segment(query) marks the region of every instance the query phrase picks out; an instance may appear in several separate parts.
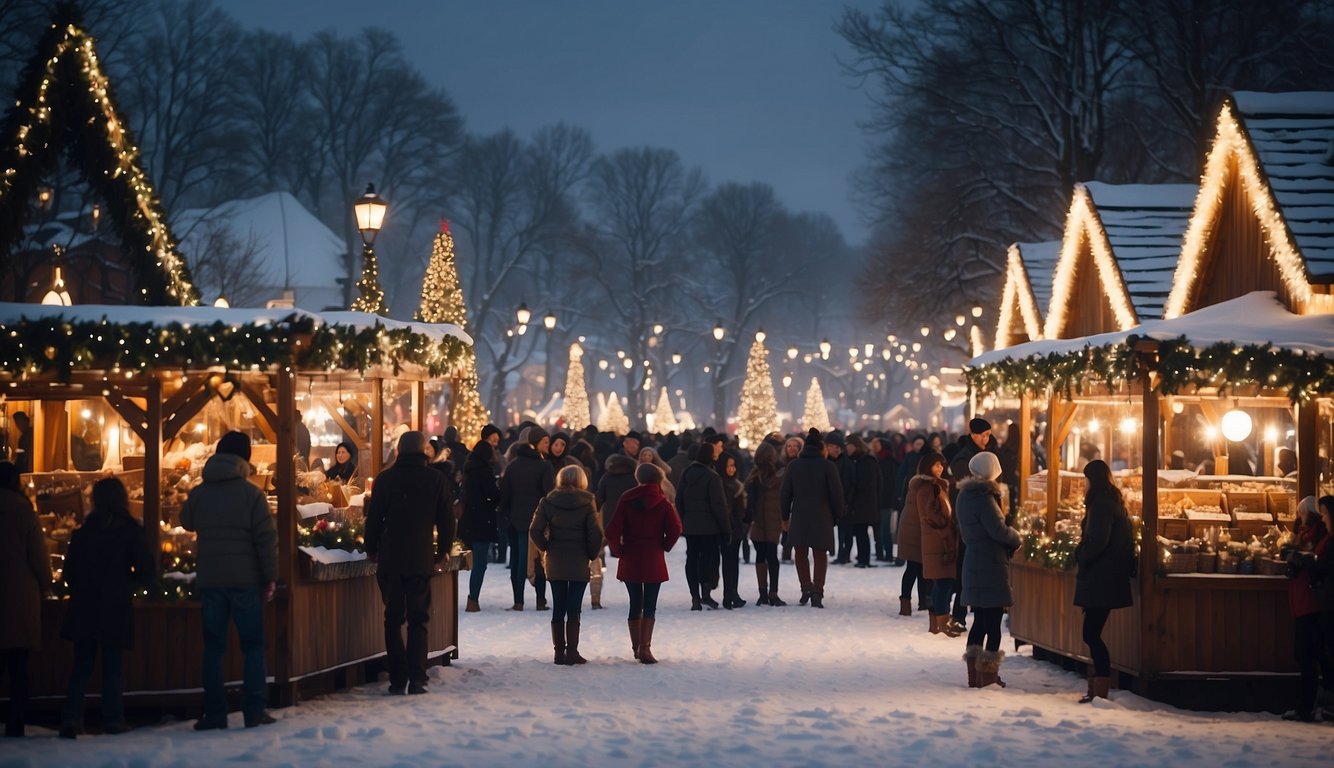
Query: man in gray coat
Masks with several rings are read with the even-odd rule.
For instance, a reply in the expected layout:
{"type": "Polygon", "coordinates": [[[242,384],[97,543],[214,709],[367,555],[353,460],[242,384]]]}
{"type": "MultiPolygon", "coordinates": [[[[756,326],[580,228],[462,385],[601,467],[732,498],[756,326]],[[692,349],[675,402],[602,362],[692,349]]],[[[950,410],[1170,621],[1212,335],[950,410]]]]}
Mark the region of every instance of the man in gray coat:
{"type": "Polygon", "coordinates": [[[452,489],[447,474],[431,468],[426,457],[427,439],[420,431],[407,431],[399,438],[396,463],[377,476],[366,515],[365,545],[368,558],[378,563],[377,579],[384,605],[384,626],[391,695],[425,694],[431,579],[439,563],[448,563],[456,526],[452,512],[452,489]],[[407,622],[407,643],[405,649],[402,627],[407,622]]]}
{"type": "Polygon", "coordinates": [[[263,604],[274,599],[277,573],[277,530],[263,491],[247,479],[252,470],[249,460],[251,449],[249,436],[233,430],[219,440],[215,454],[206,463],[202,473],[203,483],[192,490],[181,511],[181,526],[197,533],[196,594],[200,597],[204,639],[203,671],[204,713],[194,726],[196,730],[226,729],[227,712],[222,665],[229,623],[234,622],[244,657],[242,709],[246,728],[275,722],[264,709],[267,700],[263,604]]]}

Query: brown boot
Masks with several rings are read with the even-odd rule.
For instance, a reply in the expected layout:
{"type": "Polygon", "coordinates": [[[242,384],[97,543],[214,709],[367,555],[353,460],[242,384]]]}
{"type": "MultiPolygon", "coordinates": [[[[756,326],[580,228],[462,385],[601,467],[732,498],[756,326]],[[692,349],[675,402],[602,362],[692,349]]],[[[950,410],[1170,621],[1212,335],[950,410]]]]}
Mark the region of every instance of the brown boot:
{"type": "Polygon", "coordinates": [[[941,632],[939,623],[937,620],[937,615],[933,612],[928,611],[929,620],[928,627],[930,634],[938,634],[941,632]]]}
{"type": "Polygon", "coordinates": [[[938,633],[944,634],[948,637],[957,637],[961,634],[953,625],[949,614],[940,614],[935,616],[935,620],[938,628],[938,633]]]}
{"type": "Polygon", "coordinates": [[[1079,699],[1078,703],[1090,703],[1094,697],[1094,672],[1090,667],[1087,677],[1087,691],[1085,695],[1079,699]]]}
{"type": "Polygon", "coordinates": [[[977,667],[978,659],[983,650],[982,646],[972,645],[967,647],[963,657],[966,663],[969,688],[976,688],[980,687],[979,682],[978,668],[977,667]]]}
{"type": "Polygon", "coordinates": [[[633,654],[635,659],[640,659],[641,633],[641,619],[628,619],[628,629],[632,645],[633,654]]]}
{"type": "Polygon", "coordinates": [[[579,654],[578,648],[580,639],[580,620],[571,620],[566,623],[566,641],[567,645],[565,653],[565,665],[581,665],[587,663],[587,660],[579,654]]]}
{"type": "Polygon", "coordinates": [[[977,667],[979,688],[984,688],[994,684],[1000,687],[1006,687],[1004,682],[999,678],[999,669],[1005,654],[1001,651],[991,652],[983,650],[979,653],[977,667]]]}
{"type": "Polygon", "coordinates": [[[900,597],[900,607],[899,616],[912,616],[912,602],[911,598],[904,598],[900,597]]]}
{"type": "Polygon", "coordinates": [[[480,607],[478,601],[468,597],[465,612],[480,612],[480,607]]]}
{"type": "Polygon", "coordinates": [[[1105,699],[1109,698],[1109,694],[1111,682],[1111,677],[1092,677],[1090,683],[1090,696],[1093,698],[1101,698],[1105,699]]]}
{"type": "Polygon", "coordinates": [[[551,628],[554,653],[554,663],[557,665],[566,665],[566,624],[562,621],[552,621],[550,624],[551,628]]]}
{"type": "Polygon", "coordinates": [[[652,638],[655,622],[655,618],[643,618],[640,623],[640,634],[638,658],[642,664],[655,664],[659,662],[653,655],[651,651],[652,638]]]}

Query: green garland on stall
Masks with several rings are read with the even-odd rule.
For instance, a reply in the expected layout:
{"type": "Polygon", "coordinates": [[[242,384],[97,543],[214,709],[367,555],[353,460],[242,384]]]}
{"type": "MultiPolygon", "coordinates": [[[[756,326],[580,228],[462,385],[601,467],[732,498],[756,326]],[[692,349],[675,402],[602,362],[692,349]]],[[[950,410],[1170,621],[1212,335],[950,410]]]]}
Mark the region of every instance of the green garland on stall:
{"type": "MultiPolygon", "coordinates": [[[[1294,403],[1307,399],[1316,393],[1334,391],[1334,360],[1321,355],[1257,344],[1239,346],[1224,342],[1197,349],[1184,337],[1160,342],[1154,367],[1158,377],[1157,391],[1170,396],[1192,388],[1215,387],[1224,393],[1238,385],[1256,385],[1285,391],[1294,403]]],[[[1140,355],[1133,350],[1138,339],[1131,335],[1124,344],[1085,348],[1073,352],[1004,359],[995,363],[965,369],[965,377],[974,392],[1008,391],[1037,393],[1052,388],[1068,395],[1073,392],[1086,393],[1091,387],[1112,385],[1135,379],[1140,373],[1140,355]]]]}
{"type": "Polygon", "coordinates": [[[1059,532],[1049,538],[1040,532],[1033,531],[1022,535],[1021,550],[1025,559],[1050,569],[1064,571],[1072,570],[1076,564],[1075,552],[1078,542],[1075,536],[1068,532],[1059,532]]]}
{"type": "Polygon", "coordinates": [[[294,365],[304,369],[319,368],[364,371],[376,366],[388,366],[397,374],[406,363],[421,366],[433,377],[449,374],[467,349],[463,341],[450,336],[440,341],[407,328],[357,328],[341,325],[316,326],[312,317],[294,314],[278,322],[231,325],[225,323],[193,324],[112,323],[108,321],[71,321],[59,316],[30,319],[0,326],[0,371],[17,376],[51,374],[67,381],[74,371],[99,370],[117,373],[172,368],[201,369],[211,367],[266,370],[276,365],[294,365]]]}

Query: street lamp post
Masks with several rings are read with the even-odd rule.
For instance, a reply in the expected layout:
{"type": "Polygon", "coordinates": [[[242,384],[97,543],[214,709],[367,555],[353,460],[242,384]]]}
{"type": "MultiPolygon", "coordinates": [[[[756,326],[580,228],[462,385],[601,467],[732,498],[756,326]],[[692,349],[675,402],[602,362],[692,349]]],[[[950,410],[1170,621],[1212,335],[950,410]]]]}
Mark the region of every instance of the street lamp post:
{"type": "Polygon", "coordinates": [[[550,309],[543,319],[543,325],[546,331],[545,372],[545,380],[544,385],[548,394],[554,392],[556,388],[553,380],[554,372],[553,347],[554,336],[553,332],[557,324],[557,316],[550,309]]]}
{"type": "Polygon", "coordinates": [[[351,303],[351,285],[345,286],[345,296],[353,310],[388,315],[378,277],[378,266],[373,248],[374,241],[383,224],[388,205],[375,191],[373,184],[368,184],[365,193],[352,205],[363,244],[363,260],[361,276],[357,283],[358,295],[356,301],[351,303]]]}

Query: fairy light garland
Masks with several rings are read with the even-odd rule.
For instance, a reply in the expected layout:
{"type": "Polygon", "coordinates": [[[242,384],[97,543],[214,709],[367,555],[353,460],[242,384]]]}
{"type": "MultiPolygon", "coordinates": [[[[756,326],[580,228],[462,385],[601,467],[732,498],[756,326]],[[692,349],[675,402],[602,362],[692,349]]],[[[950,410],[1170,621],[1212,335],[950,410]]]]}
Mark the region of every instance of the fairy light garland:
{"type": "Polygon", "coordinates": [[[1108,238],[1087,187],[1082,184],[1076,184],[1064,231],[1061,249],[1054,275],[1051,303],[1043,334],[1045,338],[1053,339],[1065,337],[1074,288],[1080,265],[1081,244],[1087,243],[1105,295],[1108,300],[1119,329],[1127,330],[1139,323],[1120,270],[1113,256],[1108,238]]]}
{"type": "Polygon", "coordinates": [[[1193,214],[1189,222],[1171,291],[1164,309],[1164,317],[1169,320],[1194,310],[1205,268],[1205,256],[1223,214],[1224,195],[1232,180],[1229,171],[1235,164],[1242,190],[1247,196],[1284,285],[1299,310],[1312,302],[1313,296],[1304,262],[1292,239],[1287,225],[1259,164],[1258,156],[1246,131],[1237,118],[1235,101],[1229,96],[1219,115],[1216,135],[1208,156],[1193,214]]]}
{"type": "Polygon", "coordinates": [[[153,188],[139,163],[139,151],[114,105],[109,81],[98,62],[94,41],[74,19],[53,23],[38,45],[38,52],[25,71],[21,95],[6,117],[4,134],[15,138],[0,157],[0,253],[10,253],[22,236],[30,214],[28,202],[35,198],[38,180],[54,171],[58,148],[68,143],[83,154],[80,158],[87,182],[106,200],[108,220],[123,240],[137,279],[139,296],[146,304],[199,305],[199,295],[167,224],[153,188]]]}
{"type": "Polygon", "coordinates": [[[1021,341],[1014,332],[1016,310],[1020,316],[1028,341],[1043,339],[1042,314],[1038,306],[1029,275],[1018,242],[1009,246],[1007,257],[1006,280],[1003,289],[994,347],[1001,350],[1021,341]]]}

